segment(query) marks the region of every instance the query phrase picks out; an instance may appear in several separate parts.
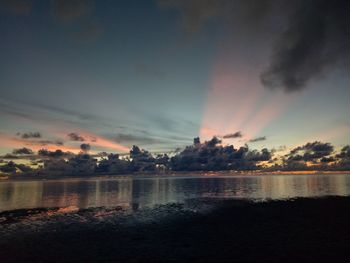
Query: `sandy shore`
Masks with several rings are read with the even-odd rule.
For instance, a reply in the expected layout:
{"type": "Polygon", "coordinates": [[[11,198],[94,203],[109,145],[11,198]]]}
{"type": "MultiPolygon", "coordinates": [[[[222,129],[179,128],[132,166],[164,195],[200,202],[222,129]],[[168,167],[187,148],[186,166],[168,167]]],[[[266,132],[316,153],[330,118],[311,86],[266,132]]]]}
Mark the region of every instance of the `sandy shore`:
{"type": "Polygon", "coordinates": [[[1,262],[145,262],[227,262],[253,260],[270,260],[285,262],[292,262],[300,260],[333,262],[347,257],[350,250],[350,197],[329,197],[318,199],[300,199],[285,201],[274,201],[262,203],[255,203],[239,200],[216,200],[211,199],[191,200],[184,204],[172,204],[130,211],[124,210],[120,207],[112,208],[98,208],[79,210],[73,207],[63,209],[44,209],[20,210],[0,213],[1,220],[0,229],[0,254],[1,262]]]}

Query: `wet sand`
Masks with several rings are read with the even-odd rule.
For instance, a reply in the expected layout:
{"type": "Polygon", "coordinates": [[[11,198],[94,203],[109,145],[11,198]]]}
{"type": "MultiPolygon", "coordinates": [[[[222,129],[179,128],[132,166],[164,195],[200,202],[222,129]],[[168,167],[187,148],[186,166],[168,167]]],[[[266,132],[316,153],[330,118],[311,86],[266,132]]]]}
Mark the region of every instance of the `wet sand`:
{"type": "Polygon", "coordinates": [[[274,201],[259,203],[239,200],[200,199],[190,200],[184,204],[171,204],[148,208],[128,210],[121,207],[109,208],[96,208],[79,210],[75,207],[61,208],[21,210],[0,213],[0,262],[165,262],[228,262],[256,260],[263,260],[287,262],[306,261],[326,261],[346,260],[350,255],[350,197],[328,197],[318,199],[302,198],[286,201],[274,201]]]}

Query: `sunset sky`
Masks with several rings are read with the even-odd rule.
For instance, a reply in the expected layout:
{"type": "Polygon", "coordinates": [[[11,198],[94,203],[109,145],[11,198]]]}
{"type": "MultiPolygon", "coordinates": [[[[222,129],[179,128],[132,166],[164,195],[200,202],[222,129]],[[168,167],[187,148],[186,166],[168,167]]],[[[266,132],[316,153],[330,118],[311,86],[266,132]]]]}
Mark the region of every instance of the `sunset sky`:
{"type": "Polygon", "coordinates": [[[347,1],[340,1],[336,8],[321,0],[311,9],[305,1],[242,1],[213,0],[107,1],[78,1],[0,0],[0,155],[24,146],[36,150],[43,148],[79,151],[82,141],[89,143],[94,151],[126,152],[134,144],[152,151],[167,151],[190,144],[195,136],[208,139],[215,135],[223,137],[223,144],[242,145],[246,143],[253,148],[287,148],[317,140],[330,142],[338,148],[350,143],[350,78],[348,73],[350,52],[349,29],[342,6],[347,1]],[[323,17],[337,18],[329,21],[324,21],[323,17]]]}

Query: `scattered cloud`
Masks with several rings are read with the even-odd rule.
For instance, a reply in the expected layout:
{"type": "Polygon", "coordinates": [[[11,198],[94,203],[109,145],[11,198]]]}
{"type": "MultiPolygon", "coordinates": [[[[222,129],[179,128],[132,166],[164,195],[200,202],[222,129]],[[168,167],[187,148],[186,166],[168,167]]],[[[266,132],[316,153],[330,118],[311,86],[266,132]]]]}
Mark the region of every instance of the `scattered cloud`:
{"type": "Polygon", "coordinates": [[[39,157],[56,158],[60,158],[73,156],[73,153],[69,152],[65,152],[59,149],[55,150],[56,151],[52,151],[45,149],[41,149],[39,150],[38,151],[38,155],[39,157]]]}
{"type": "Polygon", "coordinates": [[[242,131],[238,131],[236,132],[231,134],[227,134],[222,137],[225,139],[240,138],[244,135],[240,132],[242,131]]]}
{"type": "Polygon", "coordinates": [[[61,141],[57,140],[58,141],[46,140],[40,140],[36,141],[30,141],[34,144],[40,144],[42,146],[51,145],[62,146],[65,144],[61,141]]]}
{"type": "Polygon", "coordinates": [[[30,155],[35,153],[30,149],[25,147],[17,149],[14,149],[12,153],[15,155],[30,155]]]}
{"type": "Polygon", "coordinates": [[[72,133],[68,133],[67,136],[71,141],[85,141],[85,138],[79,134],[74,132],[70,132],[72,133]]]}
{"type": "Polygon", "coordinates": [[[266,140],[266,136],[264,136],[255,138],[249,140],[248,142],[252,143],[256,142],[265,141],[266,140]]]}
{"type": "Polygon", "coordinates": [[[28,132],[26,133],[21,133],[23,134],[17,133],[17,135],[20,135],[22,139],[40,138],[42,137],[40,132],[28,132]]]}

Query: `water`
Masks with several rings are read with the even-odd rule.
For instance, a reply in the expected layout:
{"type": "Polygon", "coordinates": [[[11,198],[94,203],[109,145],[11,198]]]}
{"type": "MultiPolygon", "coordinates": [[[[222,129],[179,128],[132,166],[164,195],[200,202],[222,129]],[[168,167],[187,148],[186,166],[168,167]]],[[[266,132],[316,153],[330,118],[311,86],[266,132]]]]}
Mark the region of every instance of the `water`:
{"type": "Polygon", "coordinates": [[[350,195],[350,175],[340,174],[336,175],[278,175],[256,176],[214,177],[203,176],[193,177],[136,178],[84,179],[67,179],[51,181],[28,181],[0,182],[0,211],[26,208],[49,207],[60,207],[75,206],[81,208],[107,206],[122,206],[126,208],[152,206],[158,204],[164,204],[172,202],[184,202],[186,199],[204,197],[244,198],[257,200],[272,199],[283,199],[299,197],[316,197],[330,195],[346,196],[350,195]]]}

